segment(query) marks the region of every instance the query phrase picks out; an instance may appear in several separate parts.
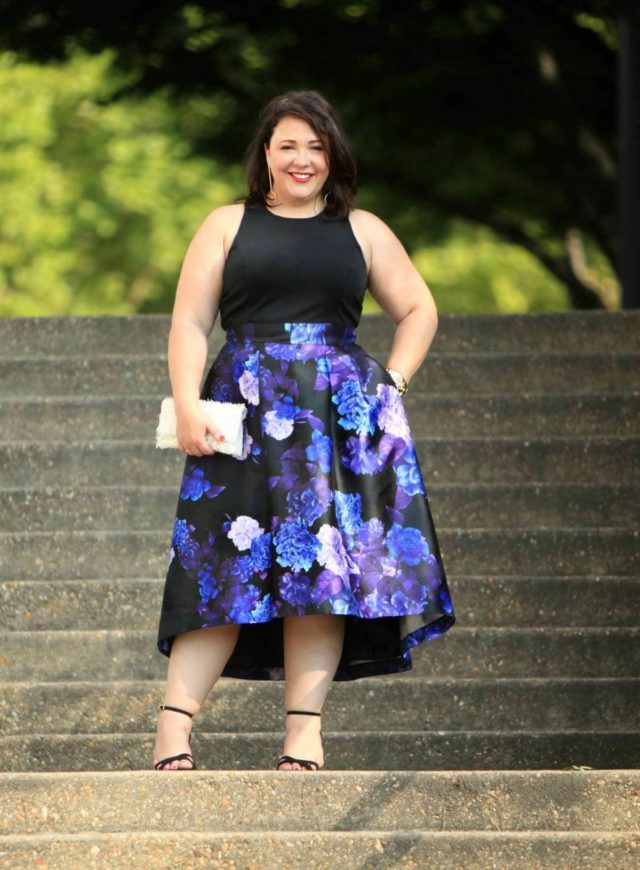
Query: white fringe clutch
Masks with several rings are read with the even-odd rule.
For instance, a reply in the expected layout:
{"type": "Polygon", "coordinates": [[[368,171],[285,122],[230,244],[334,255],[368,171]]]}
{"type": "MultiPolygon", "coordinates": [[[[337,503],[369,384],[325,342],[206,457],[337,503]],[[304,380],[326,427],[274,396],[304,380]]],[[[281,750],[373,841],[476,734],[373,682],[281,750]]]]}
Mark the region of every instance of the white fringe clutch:
{"type": "MultiPolygon", "coordinates": [[[[208,444],[214,447],[216,452],[226,453],[238,459],[242,458],[244,431],[243,422],[247,414],[247,407],[243,402],[237,403],[223,402],[207,399],[199,399],[199,404],[210,422],[214,424],[224,436],[224,441],[220,441],[207,431],[205,438],[208,444]]],[[[156,431],[156,448],[177,448],[175,406],[173,396],[162,399],[159,421],[156,431]]]]}

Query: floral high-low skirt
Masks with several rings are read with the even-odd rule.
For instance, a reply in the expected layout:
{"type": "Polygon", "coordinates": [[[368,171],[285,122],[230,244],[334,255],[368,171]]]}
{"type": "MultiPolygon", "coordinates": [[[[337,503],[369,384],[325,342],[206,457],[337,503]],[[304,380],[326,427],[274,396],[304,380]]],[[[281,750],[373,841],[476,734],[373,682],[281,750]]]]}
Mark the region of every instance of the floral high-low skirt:
{"type": "Polygon", "coordinates": [[[241,623],[238,642],[221,676],[251,679],[284,680],[282,616],[329,613],[346,617],[343,653],[333,680],[347,680],[411,670],[411,648],[446,632],[456,621],[426,491],[401,396],[383,365],[357,345],[355,328],[332,322],[246,323],[227,330],[226,339],[205,377],[199,398],[247,404],[242,460],[223,453],[186,457],[169,556],[157,641],[159,651],[168,656],[177,633],[229,623],[241,623]]]}

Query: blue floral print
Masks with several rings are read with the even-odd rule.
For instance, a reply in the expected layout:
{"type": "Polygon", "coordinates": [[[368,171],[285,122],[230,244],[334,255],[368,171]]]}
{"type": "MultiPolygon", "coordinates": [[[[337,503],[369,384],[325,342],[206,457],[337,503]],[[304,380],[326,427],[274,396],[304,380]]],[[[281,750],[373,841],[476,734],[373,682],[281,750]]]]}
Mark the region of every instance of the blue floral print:
{"type": "Polygon", "coordinates": [[[403,402],[388,371],[356,343],[355,328],[330,322],[246,323],[227,329],[226,340],[207,373],[200,398],[247,403],[242,459],[223,454],[186,457],[169,556],[157,649],[167,656],[177,632],[231,623],[242,624],[241,637],[222,675],[256,679],[283,679],[281,616],[320,613],[347,616],[345,649],[334,679],[344,680],[411,669],[410,648],[447,631],[456,621],[424,484],[403,402]]]}

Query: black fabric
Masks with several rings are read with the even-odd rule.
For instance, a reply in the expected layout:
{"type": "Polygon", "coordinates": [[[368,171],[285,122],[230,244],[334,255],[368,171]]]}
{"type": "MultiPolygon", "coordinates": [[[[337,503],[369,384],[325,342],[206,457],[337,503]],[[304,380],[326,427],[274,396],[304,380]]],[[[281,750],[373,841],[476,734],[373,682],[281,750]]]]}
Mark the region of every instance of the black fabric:
{"type": "Polygon", "coordinates": [[[273,214],[264,204],[253,208],[246,207],[239,229],[229,251],[223,274],[223,290],[220,302],[221,327],[226,330],[237,323],[271,321],[335,321],[354,327],[358,325],[367,284],[367,273],[365,260],[347,217],[341,219],[328,216],[324,211],[310,218],[288,218],[273,214]]]}

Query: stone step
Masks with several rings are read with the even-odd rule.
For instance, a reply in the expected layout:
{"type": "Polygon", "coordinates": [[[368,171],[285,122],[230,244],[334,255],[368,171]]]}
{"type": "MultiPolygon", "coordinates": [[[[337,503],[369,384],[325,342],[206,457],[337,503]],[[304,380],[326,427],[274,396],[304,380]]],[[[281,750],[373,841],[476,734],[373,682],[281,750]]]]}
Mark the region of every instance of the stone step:
{"type": "MultiPolygon", "coordinates": [[[[640,796],[638,531],[640,312],[568,312],[555,315],[443,315],[430,352],[405,399],[456,606],[457,631],[412,650],[414,669],[406,674],[334,685],[323,712],[326,769],[297,783],[272,769],[283,744],[284,681],[221,680],[194,721],[193,750],[200,768],[172,785],[150,769],[158,704],[163,698],[168,659],[156,650],[157,622],[184,453],[153,449],[159,399],[170,392],[166,351],[171,316],[6,319],[0,322],[0,407],[4,422],[0,455],[1,577],[0,593],[0,767],[0,802],[0,865],[80,867],[305,867],[537,867],[635,866],[640,851],[640,796]]],[[[381,315],[361,322],[357,342],[380,363],[387,358],[395,325],[381,315]]],[[[218,323],[209,340],[207,369],[225,338],[218,323]]]]}
{"type": "Polygon", "coordinates": [[[634,769],[573,771],[555,770],[527,771],[317,771],[298,775],[284,771],[192,771],[181,773],[149,770],[104,772],[0,773],[0,833],[13,835],[120,831],[124,832],[203,831],[224,833],[254,831],[349,831],[354,829],[407,830],[408,820],[412,830],[429,831],[527,831],[635,831],[640,810],[640,771],[634,769]]]}
{"type": "MultiPolygon", "coordinates": [[[[438,525],[438,537],[446,569],[457,574],[476,574],[545,575],[556,574],[637,576],[640,570],[639,530],[635,528],[563,529],[484,529],[462,530],[438,525]]],[[[0,552],[12,555],[0,562],[0,580],[71,579],[147,578],[164,576],[171,546],[172,529],[170,524],[162,531],[132,530],[109,531],[86,530],[0,533],[0,552]]]]}
{"type": "MultiPolygon", "coordinates": [[[[601,352],[639,352],[640,312],[633,310],[620,311],[577,311],[516,314],[442,314],[430,351],[455,353],[496,352],[592,351],[595,347],[601,352]]],[[[112,353],[166,353],[171,319],[170,313],[118,316],[38,317],[14,317],[0,319],[0,353],[5,359],[25,356],[112,353]]],[[[389,347],[396,325],[384,314],[363,316],[357,330],[357,341],[364,347],[389,347]]],[[[209,345],[218,346],[225,337],[218,318],[209,339],[209,345]]]]}
{"type": "MultiPolygon", "coordinates": [[[[620,527],[634,527],[640,514],[640,485],[617,483],[606,484],[578,483],[483,483],[427,484],[430,506],[444,526],[495,528],[552,527],[600,527],[605,517],[608,524],[620,527]]],[[[0,510],[4,531],[58,531],[80,527],[86,530],[113,530],[131,528],[161,531],[173,522],[178,495],[179,480],[173,486],[121,485],[26,488],[20,487],[0,489],[0,510]]]]}
{"type": "MultiPolygon", "coordinates": [[[[524,393],[499,396],[457,397],[411,395],[407,393],[404,404],[412,431],[427,434],[431,437],[444,437],[567,436],[640,435],[640,392],[575,396],[571,394],[537,395],[524,393]]],[[[85,441],[147,438],[150,448],[155,449],[154,442],[160,407],[160,397],[128,396],[7,398],[0,399],[0,414],[3,419],[2,441],[22,443],[80,439],[85,441]]]]}
{"type": "MultiPolygon", "coordinates": [[[[497,438],[416,438],[416,449],[427,487],[432,483],[528,483],[532,482],[620,483],[622,468],[624,482],[629,483],[640,481],[640,437],[600,437],[582,438],[569,437],[497,438]]],[[[125,468],[128,485],[157,485],[159,481],[174,487],[176,495],[185,463],[185,454],[178,450],[157,450],[147,438],[143,440],[97,441],[90,443],[70,440],[45,444],[0,442],[0,487],[93,486],[111,485],[121,479],[125,468]]]]}
{"type": "Polygon", "coordinates": [[[523,832],[505,832],[493,830],[452,832],[446,830],[425,832],[410,830],[395,831],[381,830],[300,832],[296,831],[267,832],[211,833],[190,830],[166,833],[135,832],[11,835],[0,839],[0,861],[5,860],[7,869],[40,866],[81,870],[94,866],[107,870],[120,870],[124,867],[144,867],[148,870],[166,870],[170,867],[251,868],[325,870],[329,867],[352,868],[383,867],[388,870],[434,866],[457,870],[486,870],[497,867],[496,856],[500,859],[500,868],[535,868],[539,870],[600,870],[604,865],[611,869],[632,867],[637,858],[640,836],[634,831],[589,831],[581,830],[559,832],[534,830],[523,832]]]}
{"type": "MultiPolygon", "coordinates": [[[[333,684],[323,708],[323,729],[335,732],[437,732],[443,728],[448,731],[547,732],[638,731],[640,677],[524,678],[459,678],[420,676],[409,679],[393,675],[333,684]]],[[[155,734],[159,704],[165,699],[163,680],[119,681],[32,682],[0,683],[0,736],[84,734],[109,734],[116,731],[155,734]]],[[[258,681],[253,686],[240,679],[223,678],[217,682],[194,719],[194,732],[242,733],[283,731],[284,682],[258,681]]]]}
{"type": "Polygon", "coordinates": [[[144,866],[150,870],[171,866],[246,867],[268,866],[272,870],[291,870],[292,866],[318,870],[329,866],[352,867],[375,866],[382,857],[386,868],[426,866],[432,859],[451,868],[491,867],[492,856],[498,853],[509,866],[566,867],[563,861],[580,862],[580,867],[589,870],[598,866],[597,861],[606,861],[609,866],[624,866],[614,862],[628,860],[638,841],[633,834],[610,832],[499,834],[433,834],[378,831],[313,833],[285,832],[278,835],[254,833],[216,834],[185,832],[164,834],[126,833],[48,835],[7,836],[0,841],[0,859],[5,858],[7,867],[26,867],[32,861],[39,866],[85,869],[99,856],[100,867],[111,870],[127,866],[144,866]]]}
{"type": "MultiPolygon", "coordinates": [[[[422,366],[411,379],[411,394],[433,396],[515,393],[525,386],[528,393],[588,394],[625,392],[640,389],[640,353],[566,352],[559,351],[455,354],[430,351],[422,366]]],[[[69,396],[128,395],[133,394],[162,396],[171,394],[167,354],[109,353],[103,355],[29,356],[0,359],[0,396],[21,398],[26,395],[69,396]]],[[[365,348],[382,365],[386,364],[390,348],[365,348]]],[[[211,348],[203,370],[204,378],[219,348],[211,348]]]]}
{"type": "MultiPolygon", "coordinates": [[[[438,674],[444,677],[519,677],[636,677],[640,663],[640,627],[518,627],[514,628],[466,627],[462,613],[454,630],[412,650],[413,669],[402,676],[409,678],[438,674]]],[[[156,630],[122,630],[0,631],[0,650],[3,681],[10,682],[30,680],[41,681],[136,680],[159,679],[166,674],[167,658],[156,649],[156,630]]]]}
{"type": "MultiPolygon", "coordinates": [[[[514,627],[519,626],[634,626],[640,624],[640,577],[590,576],[464,576],[448,575],[456,607],[468,626],[514,627]]],[[[129,628],[153,630],[157,625],[164,584],[164,578],[151,579],[57,580],[36,580],[0,581],[0,624],[8,631],[60,630],[77,628],[122,630],[129,628]]]]}
{"type": "MultiPolygon", "coordinates": [[[[326,769],[334,771],[363,770],[388,770],[391,764],[394,771],[453,770],[561,769],[575,764],[608,769],[636,767],[640,765],[640,733],[636,730],[623,732],[572,730],[564,726],[559,731],[484,731],[476,729],[471,731],[367,732],[334,732],[323,727],[323,746],[326,769]]],[[[0,765],[5,772],[152,770],[154,739],[152,735],[123,733],[121,727],[115,734],[54,734],[0,737],[0,765]]],[[[232,734],[194,730],[190,747],[198,770],[273,770],[282,751],[284,731],[281,727],[277,732],[232,734]]]]}

